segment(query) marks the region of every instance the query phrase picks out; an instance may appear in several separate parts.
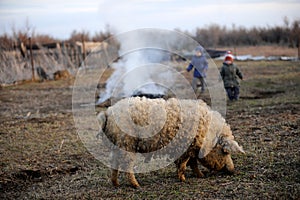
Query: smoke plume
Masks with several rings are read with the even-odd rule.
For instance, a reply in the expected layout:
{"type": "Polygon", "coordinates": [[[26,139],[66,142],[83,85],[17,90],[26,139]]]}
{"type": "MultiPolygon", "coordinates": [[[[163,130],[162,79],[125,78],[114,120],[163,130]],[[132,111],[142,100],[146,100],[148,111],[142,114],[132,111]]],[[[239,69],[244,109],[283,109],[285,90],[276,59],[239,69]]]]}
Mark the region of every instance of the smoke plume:
{"type": "Polygon", "coordinates": [[[138,33],[133,33],[117,39],[121,45],[119,52],[120,58],[117,63],[113,63],[114,72],[108,80],[107,79],[105,92],[101,94],[97,103],[101,103],[112,97],[128,97],[138,92],[150,94],[164,94],[167,88],[163,86],[166,81],[168,81],[168,85],[175,79],[167,69],[167,64],[170,59],[170,53],[163,49],[153,48],[149,47],[154,40],[159,43],[163,43],[166,41],[158,41],[159,39],[154,34],[146,35],[142,35],[138,33]]]}

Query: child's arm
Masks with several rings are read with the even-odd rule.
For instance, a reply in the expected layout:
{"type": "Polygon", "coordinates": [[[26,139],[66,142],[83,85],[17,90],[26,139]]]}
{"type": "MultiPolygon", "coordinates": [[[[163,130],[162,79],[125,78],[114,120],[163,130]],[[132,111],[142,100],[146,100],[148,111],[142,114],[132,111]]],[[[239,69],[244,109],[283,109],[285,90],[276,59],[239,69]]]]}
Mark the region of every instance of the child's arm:
{"type": "Polygon", "coordinates": [[[188,72],[192,70],[193,66],[191,63],[190,63],[186,70],[188,71],[188,72]]]}
{"type": "Polygon", "coordinates": [[[239,69],[238,66],[236,70],[236,74],[242,81],[243,79],[243,75],[239,69]]]}

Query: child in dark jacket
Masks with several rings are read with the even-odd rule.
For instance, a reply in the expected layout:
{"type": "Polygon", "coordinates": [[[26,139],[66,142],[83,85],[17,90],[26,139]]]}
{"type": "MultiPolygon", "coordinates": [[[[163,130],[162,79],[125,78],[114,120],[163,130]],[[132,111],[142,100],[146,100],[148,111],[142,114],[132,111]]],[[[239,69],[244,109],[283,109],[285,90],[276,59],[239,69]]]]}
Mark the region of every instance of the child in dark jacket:
{"type": "Polygon", "coordinates": [[[234,60],[233,56],[231,53],[227,53],[229,54],[226,54],[224,62],[222,67],[221,68],[220,73],[223,80],[225,89],[227,93],[228,97],[230,101],[237,100],[239,99],[239,91],[240,93],[239,87],[239,85],[238,76],[242,81],[243,77],[243,76],[241,72],[237,66],[233,64],[233,60],[234,60]]]}
{"type": "Polygon", "coordinates": [[[198,81],[202,82],[201,83],[201,92],[202,94],[205,90],[205,84],[206,72],[208,68],[208,63],[204,54],[204,50],[203,47],[199,46],[195,48],[195,55],[193,56],[191,61],[187,69],[188,72],[192,70],[194,67],[194,71],[192,83],[192,87],[196,94],[198,81]]]}

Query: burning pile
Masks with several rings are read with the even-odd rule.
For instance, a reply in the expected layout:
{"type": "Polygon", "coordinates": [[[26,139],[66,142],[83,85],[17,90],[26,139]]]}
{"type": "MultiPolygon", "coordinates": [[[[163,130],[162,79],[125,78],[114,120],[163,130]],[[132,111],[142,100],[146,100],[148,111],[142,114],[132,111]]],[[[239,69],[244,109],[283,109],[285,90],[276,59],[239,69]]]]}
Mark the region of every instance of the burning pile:
{"type": "Polygon", "coordinates": [[[150,98],[162,98],[175,97],[184,99],[188,98],[191,99],[195,98],[195,94],[186,78],[180,73],[176,69],[172,60],[173,55],[178,53],[179,56],[185,56],[180,53],[183,48],[187,51],[194,48],[199,45],[199,44],[190,38],[178,33],[153,29],[144,29],[136,31],[129,32],[116,37],[120,45],[118,62],[109,65],[115,70],[106,83],[105,91],[100,93],[99,98],[96,104],[98,105],[111,100],[119,100],[126,97],[139,96],[144,96],[150,98]]]}
{"type": "Polygon", "coordinates": [[[173,81],[172,73],[168,72],[163,64],[159,63],[166,62],[169,58],[169,54],[162,50],[150,49],[138,50],[138,51],[127,54],[120,59],[118,63],[114,63],[112,66],[115,71],[108,80],[106,84],[106,88],[105,93],[101,94],[97,104],[101,104],[111,98],[121,98],[133,96],[144,96],[150,98],[163,98],[168,90],[169,89],[163,86],[165,81],[173,81]]]}
{"type": "Polygon", "coordinates": [[[160,89],[160,86],[156,84],[152,84],[150,85],[148,86],[150,87],[145,87],[141,88],[133,93],[131,96],[132,97],[144,97],[152,99],[159,98],[165,98],[166,96],[165,91],[164,93],[164,89],[160,89]],[[156,90],[156,91],[151,88],[157,88],[155,89],[159,88],[159,90],[156,90]]]}

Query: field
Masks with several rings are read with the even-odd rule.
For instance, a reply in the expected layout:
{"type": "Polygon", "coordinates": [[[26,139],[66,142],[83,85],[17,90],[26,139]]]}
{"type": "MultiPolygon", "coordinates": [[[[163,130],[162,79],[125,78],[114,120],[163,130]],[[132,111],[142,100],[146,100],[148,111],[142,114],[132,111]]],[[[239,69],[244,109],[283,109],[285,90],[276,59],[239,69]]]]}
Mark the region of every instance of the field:
{"type": "Polygon", "coordinates": [[[256,46],[242,46],[234,48],[235,47],[227,48],[222,49],[225,50],[231,49],[233,52],[234,53],[238,55],[247,55],[249,54],[253,56],[263,56],[267,57],[272,56],[286,56],[297,57],[298,53],[298,49],[296,48],[281,47],[279,46],[273,45],[275,46],[269,45],[260,45],[256,46]]]}
{"type": "Polygon", "coordinates": [[[72,113],[72,89],[73,79],[39,82],[31,82],[8,87],[0,88],[0,184],[0,199],[300,199],[300,66],[299,62],[276,61],[272,62],[236,62],[245,76],[241,84],[241,99],[235,103],[228,102],[226,120],[230,124],[236,139],[246,152],[246,155],[232,155],[238,173],[232,176],[207,172],[205,178],[197,179],[192,176],[191,170],[187,170],[187,182],[183,183],[177,179],[175,165],[156,171],[143,174],[135,174],[141,185],[141,189],[133,189],[125,180],[124,173],[120,177],[121,186],[117,188],[113,187],[109,179],[110,170],[94,158],[86,149],[77,135],[72,113]]]}

